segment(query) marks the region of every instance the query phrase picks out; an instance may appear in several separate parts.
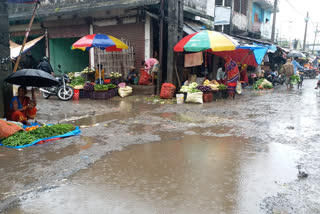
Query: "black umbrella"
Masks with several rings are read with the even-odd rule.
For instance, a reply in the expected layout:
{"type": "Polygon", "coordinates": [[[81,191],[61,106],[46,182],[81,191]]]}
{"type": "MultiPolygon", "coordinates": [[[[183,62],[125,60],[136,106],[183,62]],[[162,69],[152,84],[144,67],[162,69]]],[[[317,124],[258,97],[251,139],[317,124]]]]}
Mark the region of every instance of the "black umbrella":
{"type": "Polygon", "coordinates": [[[286,56],[289,57],[297,57],[301,58],[302,57],[306,57],[304,54],[298,51],[292,50],[294,51],[292,51],[286,56]]]}
{"type": "Polygon", "coordinates": [[[41,87],[49,87],[54,86],[59,84],[59,82],[50,74],[44,71],[35,69],[23,69],[9,75],[5,80],[7,82],[13,84],[26,86],[41,87]]]}

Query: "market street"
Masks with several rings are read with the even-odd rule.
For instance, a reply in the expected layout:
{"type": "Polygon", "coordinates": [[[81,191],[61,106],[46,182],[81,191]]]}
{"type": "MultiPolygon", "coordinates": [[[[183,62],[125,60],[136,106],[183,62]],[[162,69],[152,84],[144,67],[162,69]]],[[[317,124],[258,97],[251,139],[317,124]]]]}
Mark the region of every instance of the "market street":
{"type": "Polygon", "coordinates": [[[93,101],[87,100],[63,102],[53,98],[39,101],[39,120],[43,122],[50,121],[55,122],[60,121],[81,125],[96,125],[92,127],[82,128],[81,136],[61,140],[18,150],[1,148],[0,159],[0,210],[7,214],[30,213],[36,214],[47,213],[210,213],[320,213],[320,198],[319,137],[320,93],[314,89],[315,80],[305,80],[304,87],[300,92],[296,88],[287,93],[284,86],[275,88],[273,92],[257,92],[248,90],[234,101],[224,100],[202,105],[159,105],[145,103],[143,97],[114,98],[108,101],[93,101]],[[308,178],[298,178],[298,164],[302,171],[308,173],[308,178]]]}

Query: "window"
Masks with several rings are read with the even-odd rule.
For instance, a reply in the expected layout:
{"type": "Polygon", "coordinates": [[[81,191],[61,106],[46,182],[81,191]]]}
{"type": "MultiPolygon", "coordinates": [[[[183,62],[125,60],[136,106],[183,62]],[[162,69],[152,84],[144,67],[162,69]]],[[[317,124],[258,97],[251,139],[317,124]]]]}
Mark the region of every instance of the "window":
{"type": "Polygon", "coordinates": [[[234,3],[234,11],[241,13],[244,15],[247,15],[248,4],[248,0],[235,0],[234,3]]]}

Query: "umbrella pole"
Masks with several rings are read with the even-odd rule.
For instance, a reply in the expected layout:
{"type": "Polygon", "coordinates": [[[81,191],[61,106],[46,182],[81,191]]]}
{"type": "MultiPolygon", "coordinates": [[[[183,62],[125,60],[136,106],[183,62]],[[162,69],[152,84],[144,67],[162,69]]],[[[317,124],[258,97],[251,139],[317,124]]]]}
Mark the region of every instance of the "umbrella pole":
{"type": "Polygon", "coordinates": [[[100,51],[101,51],[99,47],[99,54],[98,55],[99,63],[98,67],[99,65],[99,80],[101,86],[101,70],[100,57],[100,51]]]}
{"type": "Polygon", "coordinates": [[[17,71],[19,63],[20,63],[22,53],[23,53],[24,48],[27,41],[27,39],[31,30],[31,28],[33,24],[34,18],[35,18],[37,9],[40,4],[40,1],[37,1],[33,11],[33,14],[28,26],[27,30],[26,28],[26,33],[23,41],[19,55],[15,64],[13,72],[15,73],[17,71]]]}

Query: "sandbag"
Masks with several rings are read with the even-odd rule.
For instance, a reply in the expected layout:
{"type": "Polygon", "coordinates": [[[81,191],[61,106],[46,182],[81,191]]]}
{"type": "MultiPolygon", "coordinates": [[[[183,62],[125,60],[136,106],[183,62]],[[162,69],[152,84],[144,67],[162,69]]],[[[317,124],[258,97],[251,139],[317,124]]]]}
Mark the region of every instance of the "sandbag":
{"type": "Polygon", "coordinates": [[[146,71],[142,70],[140,71],[141,75],[140,73],[139,85],[149,85],[150,83],[150,78],[151,78],[150,76],[146,71]]]}
{"type": "Polygon", "coordinates": [[[127,86],[124,88],[119,88],[118,91],[120,97],[125,97],[129,96],[132,92],[132,87],[127,86]]]}
{"type": "Polygon", "coordinates": [[[203,104],[203,92],[196,92],[192,93],[188,92],[186,102],[189,103],[194,103],[203,104]]]}
{"type": "Polygon", "coordinates": [[[241,82],[237,82],[236,91],[238,95],[239,93],[239,96],[242,92],[242,87],[241,82]]]}
{"type": "Polygon", "coordinates": [[[19,131],[23,130],[21,127],[13,123],[7,121],[1,120],[0,121],[0,139],[4,139],[9,137],[15,133],[19,131]]]}
{"type": "Polygon", "coordinates": [[[176,88],[173,84],[169,83],[163,83],[161,88],[160,97],[162,99],[172,99],[174,95],[176,88]]]}

